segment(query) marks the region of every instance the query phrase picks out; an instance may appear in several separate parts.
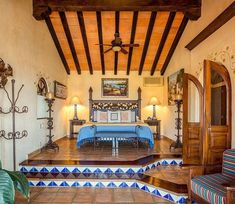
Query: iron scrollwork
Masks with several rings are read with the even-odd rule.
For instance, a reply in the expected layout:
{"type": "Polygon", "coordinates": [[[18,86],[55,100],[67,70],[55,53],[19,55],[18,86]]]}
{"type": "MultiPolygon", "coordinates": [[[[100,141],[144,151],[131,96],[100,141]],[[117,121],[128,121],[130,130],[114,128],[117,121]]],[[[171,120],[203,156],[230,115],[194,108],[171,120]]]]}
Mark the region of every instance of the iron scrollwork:
{"type": "MultiPolygon", "coordinates": [[[[10,106],[8,110],[6,111],[3,110],[1,106],[0,109],[0,114],[6,114],[4,115],[11,113],[12,115],[12,131],[6,134],[7,133],[3,130],[0,131],[0,137],[2,137],[8,140],[13,140],[13,161],[14,171],[16,168],[16,161],[15,144],[15,140],[18,139],[22,139],[23,137],[27,137],[28,133],[26,130],[21,131],[23,132],[17,131],[15,129],[15,116],[16,112],[18,114],[26,113],[28,112],[28,108],[27,106],[23,106],[21,109],[16,105],[19,98],[19,96],[24,86],[23,84],[20,89],[18,91],[15,98],[15,81],[13,78],[11,81],[12,87],[12,91],[11,98],[8,91],[6,90],[5,85],[6,84],[0,84],[0,86],[4,91],[6,94],[7,98],[10,103],[10,106]]],[[[0,60],[0,67],[2,62],[0,60]]]]}

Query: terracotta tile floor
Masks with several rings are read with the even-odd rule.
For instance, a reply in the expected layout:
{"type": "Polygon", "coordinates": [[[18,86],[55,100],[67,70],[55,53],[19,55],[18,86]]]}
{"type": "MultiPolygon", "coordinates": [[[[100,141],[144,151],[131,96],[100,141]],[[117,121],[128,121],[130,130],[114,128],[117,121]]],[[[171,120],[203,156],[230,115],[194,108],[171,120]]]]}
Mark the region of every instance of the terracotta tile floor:
{"type": "Polygon", "coordinates": [[[112,151],[112,147],[110,142],[106,142],[100,143],[100,145],[94,149],[93,144],[84,144],[79,150],[76,145],[76,139],[61,138],[63,139],[58,140],[57,143],[61,149],[57,152],[51,151],[44,151],[35,156],[30,158],[34,160],[82,160],[105,161],[128,161],[135,160],[142,157],[153,154],[177,154],[181,155],[181,153],[170,152],[169,148],[172,141],[168,139],[164,138],[160,140],[155,140],[155,145],[153,149],[149,150],[142,145],[138,149],[129,143],[124,143],[120,144],[118,152],[112,151]]]}
{"type": "MultiPolygon", "coordinates": [[[[122,204],[120,203],[131,204],[135,203],[138,204],[151,204],[155,203],[164,204],[168,204],[172,203],[165,200],[136,189],[109,189],[103,188],[99,189],[91,188],[58,188],[54,187],[50,188],[43,188],[35,187],[31,189],[31,193],[30,204],[40,204],[38,203],[47,204],[89,204],[100,204],[104,203],[109,204],[122,204]]],[[[17,192],[16,197],[15,204],[27,204],[28,202],[17,192]]]]}

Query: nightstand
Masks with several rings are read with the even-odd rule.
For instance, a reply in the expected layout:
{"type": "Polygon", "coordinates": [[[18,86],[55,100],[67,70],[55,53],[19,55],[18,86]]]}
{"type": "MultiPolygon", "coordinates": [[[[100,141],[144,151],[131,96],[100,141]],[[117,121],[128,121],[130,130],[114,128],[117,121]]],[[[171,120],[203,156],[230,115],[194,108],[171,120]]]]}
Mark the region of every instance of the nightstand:
{"type": "Polygon", "coordinates": [[[160,131],[161,127],[160,126],[161,120],[158,120],[154,119],[156,120],[148,119],[150,120],[146,119],[148,120],[144,120],[144,123],[146,123],[150,126],[156,126],[156,133],[153,135],[156,135],[158,139],[159,141],[161,137],[161,132],[160,131]]]}
{"type": "Polygon", "coordinates": [[[74,132],[74,126],[80,126],[86,123],[86,121],[84,120],[70,120],[70,139],[75,137],[73,136],[76,134],[78,134],[78,132],[74,132]]]}

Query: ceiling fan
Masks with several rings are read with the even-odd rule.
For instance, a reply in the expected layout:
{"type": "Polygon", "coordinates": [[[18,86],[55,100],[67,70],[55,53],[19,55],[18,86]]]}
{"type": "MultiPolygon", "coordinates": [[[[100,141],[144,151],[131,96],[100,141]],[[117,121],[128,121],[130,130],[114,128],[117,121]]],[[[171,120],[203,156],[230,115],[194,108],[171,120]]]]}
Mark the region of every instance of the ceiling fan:
{"type": "Polygon", "coordinates": [[[139,44],[122,44],[122,41],[120,37],[119,32],[115,32],[114,37],[115,37],[114,40],[111,41],[111,44],[97,44],[95,45],[110,46],[112,47],[108,49],[103,53],[106,53],[112,50],[115,52],[119,52],[120,50],[123,54],[127,54],[128,53],[127,50],[124,49],[124,47],[139,47],[139,44]]]}

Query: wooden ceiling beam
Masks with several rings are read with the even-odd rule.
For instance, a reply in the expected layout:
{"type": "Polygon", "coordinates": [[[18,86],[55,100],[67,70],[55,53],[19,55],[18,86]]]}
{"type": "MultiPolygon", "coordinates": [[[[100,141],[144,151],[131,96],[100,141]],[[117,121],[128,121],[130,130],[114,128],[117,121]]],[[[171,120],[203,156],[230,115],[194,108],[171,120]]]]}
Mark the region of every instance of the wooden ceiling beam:
{"type": "Polygon", "coordinates": [[[162,35],[162,37],[157,51],[155,56],[153,64],[151,70],[150,74],[153,75],[154,75],[156,68],[158,62],[160,57],[165,44],[167,38],[173,22],[176,14],[175,12],[171,12],[168,18],[168,20],[166,26],[162,35]]]}
{"type": "Polygon", "coordinates": [[[163,75],[165,72],[172,56],[175,50],[182,35],[187,24],[189,19],[185,16],[184,17],[181,23],[174,40],[169,51],[165,61],[162,67],[161,71],[161,75],[163,75]]]}
{"type": "Polygon", "coordinates": [[[70,74],[70,70],[65,57],[63,53],[63,51],[61,47],[55,31],[52,23],[50,17],[47,16],[45,19],[45,21],[47,25],[49,31],[56,47],[62,62],[64,66],[65,70],[68,75],[70,74]]]}
{"type": "MultiPolygon", "coordinates": [[[[134,11],[133,14],[132,29],[131,31],[130,44],[134,44],[136,29],[138,17],[138,11],[134,11]]],[[[133,47],[131,47],[130,46],[128,55],[127,70],[127,75],[129,75],[130,71],[131,61],[132,59],[133,47]]]]}
{"type": "Polygon", "coordinates": [[[33,16],[38,20],[44,19],[46,15],[52,11],[111,11],[159,11],[180,12],[184,12],[187,17],[191,20],[196,20],[200,17],[201,13],[201,0],[178,0],[177,3],[173,0],[120,0],[116,1],[110,0],[85,0],[87,1],[81,0],[33,0],[33,16]]]}
{"type": "Polygon", "coordinates": [[[100,46],[99,44],[100,51],[101,63],[102,73],[103,75],[105,74],[105,70],[104,55],[103,42],[102,27],[102,23],[101,12],[99,11],[96,12],[97,23],[98,31],[99,42],[100,46]]]}
{"type": "Polygon", "coordinates": [[[184,47],[191,51],[193,49],[203,41],[206,39],[217,30],[222,26],[228,21],[235,16],[235,1],[228,7],[218,16],[203,30],[189,43],[184,47]]]}
{"type": "Polygon", "coordinates": [[[72,38],[70,30],[68,24],[66,16],[64,12],[59,12],[60,18],[66,35],[69,46],[72,54],[73,58],[77,71],[78,74],[81,74],[81,70],[80,66],[76,52],[76,51],[72,38]]]}
{"type": "MultiPolygon", "coordinates": [[[[119,27],[120,17],[120,13],[121,12],[117,11],[115,13],[115,32],[118,33],[119,33],[119,27]]],[[[114,75],[117,75],[118,63],[118,52],[115,52],[114,58],[115,56],[114,63],[114,75]]]]}
{"type": "Polygon", "coordinates": [[[146,36],[144,46],[142,53],[142,54],[139,67],[139,75],[143,74],[142,73],[145,60],[149,44],[153,29],[157,13],[157,11],[156,13],[155,11],[151,13],[150,20],[149,22],[146,36]]]}
{"type": "Polygon", "coordinates": [[[84,46],[87,60],[90,73],[91,74],[93,74],[93,69],[91,61],[91,58],[89,48],[87,37],[85,25],[83,15],[83,13],[79,11],[78,13],[77,11],[77,15],[78,19],[81,32],[84,46]]]}

